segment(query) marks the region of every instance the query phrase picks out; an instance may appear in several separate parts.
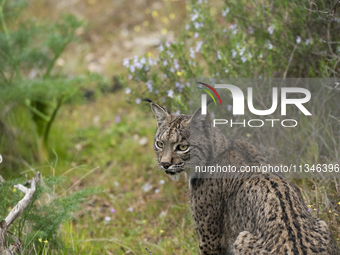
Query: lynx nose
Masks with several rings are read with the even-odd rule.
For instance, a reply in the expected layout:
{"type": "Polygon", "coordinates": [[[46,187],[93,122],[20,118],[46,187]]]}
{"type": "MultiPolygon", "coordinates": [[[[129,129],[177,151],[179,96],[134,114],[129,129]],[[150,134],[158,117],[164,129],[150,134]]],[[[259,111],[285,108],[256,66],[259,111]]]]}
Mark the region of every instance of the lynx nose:
{"type": "Polygon", "coordinates": [[[161,162],[161,166],[165,169],[168,169],[171,165],[171,163],[167,162],[161,162]]]}

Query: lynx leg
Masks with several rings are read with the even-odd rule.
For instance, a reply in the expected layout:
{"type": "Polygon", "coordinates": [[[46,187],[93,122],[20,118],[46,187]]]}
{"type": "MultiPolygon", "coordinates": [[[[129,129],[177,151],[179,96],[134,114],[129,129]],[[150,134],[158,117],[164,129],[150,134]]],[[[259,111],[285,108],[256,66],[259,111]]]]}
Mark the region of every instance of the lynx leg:
{"type": "Polygon", "coordinates": [[[197,231],[199,238],[199,255],[221,255],[221,247],[222,231],[219,220],[221,216],[219,211],[216,210],[215,212],[209,211],[209,215],[207,209],[202,209],[204,210],[199,210],[198,215],[208,215],[200,220],[199,216],[195,218],[198,219],[197,225],[197,231]]]}
{"type": "Polygon", "coordinates": [[[214,180],[204,179],[200,179],[196,182],[192,182],[191,201],[191,205],[197,233],[199,238],[199,255],[217,255],[221,254],[221,243],[223,232],[224,221],[223,214],[223,208],[222,201],[217,199],[221,197],[221,189],[219,189],[214,180]],[[206,182],[211,187],[209,190],[205,190],[202,184],[206,182]]]}
{"type": "Polygon", "coordinates": [[[234,254],[237,255],[264,255],[269,254],[261,244],[258,239],[254,235],[247,231],[242,231],[244,232],[240,232],[234,243],[234,254]]]}

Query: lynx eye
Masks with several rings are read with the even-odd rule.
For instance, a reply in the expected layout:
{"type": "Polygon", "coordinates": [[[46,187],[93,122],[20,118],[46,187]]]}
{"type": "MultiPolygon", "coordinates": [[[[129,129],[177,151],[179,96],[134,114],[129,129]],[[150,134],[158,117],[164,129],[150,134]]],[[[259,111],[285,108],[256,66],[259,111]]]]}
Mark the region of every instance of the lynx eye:
{"type": "Polygon", "coordinates": [[[189,146],[187,145],[179,145],[178,148],[180,151],[183,151],[187,150],[189,146]]]}
{"type": "Polygon", "coordinates": [[[163,148],[163,146],[164,146],[162,142],[158,141],[157,140],[156,145],[158,148],[163,148]]]}

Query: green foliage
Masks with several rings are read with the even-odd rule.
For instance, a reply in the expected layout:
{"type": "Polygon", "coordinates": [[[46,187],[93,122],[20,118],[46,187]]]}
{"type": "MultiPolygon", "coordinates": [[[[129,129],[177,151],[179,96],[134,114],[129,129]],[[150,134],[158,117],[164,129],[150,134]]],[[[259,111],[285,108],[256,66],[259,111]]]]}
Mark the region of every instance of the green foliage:
{"type": "MultiPolygon", "coordinates": [[[[58,197],[54,190],[65,185],[66,179],[58,177],[49,177],[44,179],[44,186],[38,185],[32,201],[26,209],[14,223],[11,229],[17,237],[24,241],[22,246],[26,251],[27,255],[32,248],[33,243],[37,252],[41,255],[47,243],[49,250],[56,250],[60,251],[64,249],[64,244],[60,241],[59,232],[61,224],[68,222],[74,218],[76,213],[81,209],[81,203],[85,201],[86,197],[93,194],[99,193],[99,189],[92,188],[88,188],[63,197],[58,197]]],[[[24,194],[15,188],[13,188],[14,184],[23,183],[24,179],[14,179],[5,182],[0,187],[0,201],[4,201],[0,205],[0,221],[4,219],[12,208],[23,198],[24,194]]]]}
{"type": "Polygon", "coordinates": [[[190,78],[285,78],[291,77],[314,78],[340,77],[339,63],[340,47],[337,43],[340,38],[338,31],[340,24],[340,18],[336,13],[331,2],[315,1],[311,4],[309,0],[299,1],[243,1],[234,0],[221,3],[213,7],[210,2],[192,1],[187,7],[190,15],[183,32],[176,42],[165,42],[159,48],[159,55],[158,59],[145,55],[140,57],[136,56],[132,59],[124,59],[123,64],[128,68],[129,78],[138,84],[138,89],[132,89],[131,99],[146,97],[155,98],[174,110],[187,110],[184,104],[174,103],[172,98],[177,98],[177,101],[187,102],[189,91],[186,85],[190,78]]]}
{"type": "Polygon", "coordinates": [[[62,105],[71,97],[80,91],[81,87],[92,82],[103,82],[103,79],[98,79],[98,77],[86,76],[81,76],[75,77],[70,74],[63,74],[54,70],[57,61],[66,48],[71,42],[75,42],[79,39],[76,35],[76,30],[84,26],[84,21],[80,20],[74,16],[69,14],[63,14],[57,22],[52,24],[44,23],[42,24],[32,19],[20,19],[20,13],[26,3],[25,1],[2,1],[0,8],[0,21],[1,25],[0,36],[0,88],[2,92],[0,96],[0,108],[13,102],[26,108],[31,120],[35,127],[37,148],[37,159],[41,161],[48,158],[48,139],[51,127],[62,105]]]}

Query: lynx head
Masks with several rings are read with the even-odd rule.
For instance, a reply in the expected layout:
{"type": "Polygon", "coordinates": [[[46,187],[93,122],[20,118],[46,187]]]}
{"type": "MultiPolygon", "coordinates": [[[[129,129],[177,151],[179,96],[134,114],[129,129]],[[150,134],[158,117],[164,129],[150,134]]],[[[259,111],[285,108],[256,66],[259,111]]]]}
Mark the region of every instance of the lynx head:
{"type": "MultiPolygon", "coordinates": [[[[193,125],[199,129],[207,130],[211,128],[210,119],[210,114],[205,115],[201,115],[201,108],[198,109],[193,115],[173,114],[163,107],[149,100],[145,100],[150,102],[151,108],[156,118],[158,129],[155,135],[153,147],[156,153],[159,167],[164,171],[174,180],[178,180],[179,174],[184,171],[189,169],[190,159],[196,154],[195,151],[200,150],[199,144],[202,138],[195,135],[190,135],[193,130],[193,125]]],[[[193,132],[196,134],[204,134],[207,132],[193,132]]]]}

